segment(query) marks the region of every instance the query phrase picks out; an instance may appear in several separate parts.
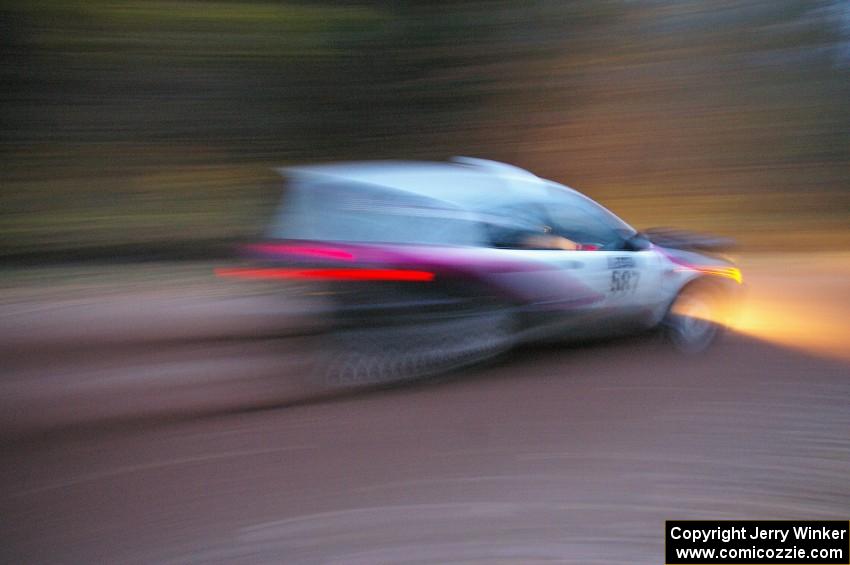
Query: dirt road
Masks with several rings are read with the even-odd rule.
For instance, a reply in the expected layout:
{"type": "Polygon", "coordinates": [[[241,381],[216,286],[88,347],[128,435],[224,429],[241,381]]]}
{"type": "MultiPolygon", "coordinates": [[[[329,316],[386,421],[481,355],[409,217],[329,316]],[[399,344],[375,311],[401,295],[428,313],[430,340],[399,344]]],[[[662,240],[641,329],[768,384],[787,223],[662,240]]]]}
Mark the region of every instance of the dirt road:
{"type": "MultiPolygon", "coordinates": [[[[689,518],[847,518],[850,499],[850,367],[847,363],[734,334],[705,357],[682,358],[643,338],[581,347],[547,347],[524,350],[499,365],[469,371],[438,381],[330,398],[306,398],[295,384],[302,352],[294,339],[245,339],[216,335],[210,320],[203,339],[185,339],[192,329],[170,326],[149,339],[122,340],[116,332],[99,347],[78,343],[38,347],[23,338],[4,349],[5,366],[0,411],[4,426],[0,500],[0,561],[8,563],[534,563],[661,563],[663,520],[689,518]]],[[[39,323],[32,309],[19,308],[4,319],[39,323]]],[[[45,335],[30,325],[31,336],[45,335]]]]}

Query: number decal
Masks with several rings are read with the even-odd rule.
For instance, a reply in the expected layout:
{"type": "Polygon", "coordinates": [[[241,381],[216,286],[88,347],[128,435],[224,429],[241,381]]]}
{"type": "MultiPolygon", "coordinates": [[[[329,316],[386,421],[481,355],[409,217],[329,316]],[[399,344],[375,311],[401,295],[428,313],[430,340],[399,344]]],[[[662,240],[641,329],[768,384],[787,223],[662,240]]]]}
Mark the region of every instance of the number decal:
{"type": "Polygon", "coordinates": [[[633,257],[623,256],[617,256],[613,257],[608,257],[608,269],[634,269],[636,265],[633,257]]]}
{"type": "Polygon", "coordinates": [[[611,279],[610,292],[613,294],[623,295],[636,293],[640,276],[640,271],[615,269],[611,273],[611,279]]]}

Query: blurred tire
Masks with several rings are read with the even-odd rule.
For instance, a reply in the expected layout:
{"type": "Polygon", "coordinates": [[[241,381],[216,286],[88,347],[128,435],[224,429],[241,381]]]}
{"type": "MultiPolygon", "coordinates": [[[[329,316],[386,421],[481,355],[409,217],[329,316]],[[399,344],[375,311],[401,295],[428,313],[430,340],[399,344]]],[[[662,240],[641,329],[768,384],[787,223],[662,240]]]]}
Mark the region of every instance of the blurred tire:
{"type": "Polygon", "coordinates": [[[515,327],[512,313],[505,309],[471,313],[432,320],[414,325],[350,328],[333,331],[324,342],[316,368],[315,380],[325,388],[343,388],[401,382],[438,374],[494,358],[510,349],[514,343],[515,327]]]}
{"type": "Polygon", "coordinates": [[[721,337],[725,329],[722,293],[707,284],[696,282],[688,285],[681,291],[671,305],[662,323],[662,327],[665,338],[680,352],[692,354],[704,352],[721,337]]]}

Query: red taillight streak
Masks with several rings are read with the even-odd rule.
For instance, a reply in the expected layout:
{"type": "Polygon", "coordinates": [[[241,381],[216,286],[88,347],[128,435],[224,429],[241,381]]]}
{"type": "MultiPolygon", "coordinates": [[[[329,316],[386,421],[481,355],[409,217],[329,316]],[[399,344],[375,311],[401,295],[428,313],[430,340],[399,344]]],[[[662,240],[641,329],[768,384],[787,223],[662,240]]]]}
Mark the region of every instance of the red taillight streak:
{"type": "Polygon", "coordinates": [[[224,277],[232,277],[258,280],[281,279],[307,279],[377,281],[397,281],[426,282],[433,281],[435,277],[434,273],[424,271],[388,269],[299,269],[267,268],[265,269],[216,269],[217,276],[224,277]]]}
{"type": "Polygon", "coordinates": [[[352,261],[355,257],[352,253],[339,249],[323,247],[313,247],[273,244],[259,244],[248,246],[251,250],[263,253],[300,255],[348,261],[352,261]]]}

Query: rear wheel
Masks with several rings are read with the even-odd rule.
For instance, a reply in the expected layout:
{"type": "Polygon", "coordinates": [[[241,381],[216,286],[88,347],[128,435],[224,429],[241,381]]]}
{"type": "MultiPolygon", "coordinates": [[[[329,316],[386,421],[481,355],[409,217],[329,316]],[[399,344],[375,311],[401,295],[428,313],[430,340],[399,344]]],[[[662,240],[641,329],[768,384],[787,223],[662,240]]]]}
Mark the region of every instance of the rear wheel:
{"type": "Polygon", "coordinates": [[[460,314],[416,324],[340,329],[331,333],[321,353],[326,357],[318,363],[318,380],[324,385],[331,388],[399,382],[437,374],[490,359],[508,350],[512,346],[515,332],[512,313],[508,310],[499,310],[460,314]]]}

